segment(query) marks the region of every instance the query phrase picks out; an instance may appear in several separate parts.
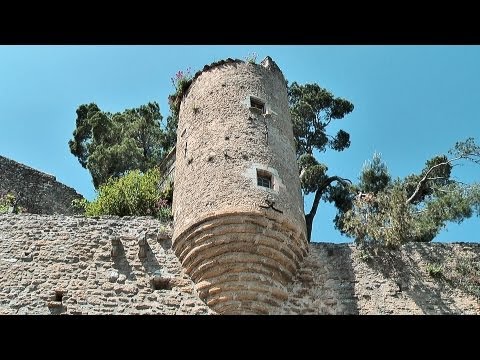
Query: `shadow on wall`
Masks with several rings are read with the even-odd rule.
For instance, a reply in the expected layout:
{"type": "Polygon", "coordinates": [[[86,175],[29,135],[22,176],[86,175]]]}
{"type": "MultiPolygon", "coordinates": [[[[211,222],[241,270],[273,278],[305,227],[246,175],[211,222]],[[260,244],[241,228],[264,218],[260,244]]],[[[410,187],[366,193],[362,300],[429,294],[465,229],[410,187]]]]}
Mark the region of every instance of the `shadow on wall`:
{"type": "Polygon", "coordinates": [[[454,288],[445,274],[451,271],[455,263],[455,255],[452,251],[452,244],[432,244],[414,243],[404,245],[400,250],[379,249],[376,255],[372,255],[371,260],[367,262],[370,269],[382,275],[383,278],[393,281],[397,288],[390,296],[397,298],[403,297],[412,300],[424,314],[460,314],[465,312],[455,304],[451,293],[454,288]]]}
{"type": "Polygon", "coordinates": [[[157,259],[153,251],[147,241],[145,243],[145,257],[142,257],[141,260],[143,266],[148,275],[152,275],[156,273],[157,272],[161,272],[162,268],[157,259]]]}
{"type": "MultiPolygon", "coordinates": [[[[138,240],[137,238],[122,239],[124,241],[132,241],[138,244],[137,247],[138,253],[134,255],[140,262],[147,274],[151,276],[156,273],[161,272],[162,268],[147,240],[145,239],[138,240]]],[[[134,271],[127,258],[122,241],[116,240],[114,243],[112,253],[112,258],[114,263],[113,268],[125,276],[127,280],[137,280],[134,271]]]]}
{"type": "Polygon", "coordinates": [[[285,303],[280,313],[285,314],[358,314],[357,300],[355,296],[355,274],[352,265],[352,252],[350,246],[325,243],[310,243],[309,252],[297,274],[293,284],[288,287],[289,298],[285,303]]]}
{"type": "Polygon", "coordinates": [[[355,315],[359,313],[356,294],[355,293],[355,286],[356,280],[353,266],[352,249],[348,246],[340,246],[336,244],[324,244],[323,248],[319,251],[324,263],[324,277],[326,281],[322,288],[325,293],[323,301],[324,306],[323,313],[330,314],[334,314],[355,315]]]}
{"type": "Polygon", "coordinates": [[[127,280],[134,281],[136,280],[136,277],[131,266],[128,261],[126,256],[125,249],[121,241],[116,242],[116,256],[112,257],[114,264],[112,267],[117,270],[118,270],[119,274],[123,274],[127,280]]]}

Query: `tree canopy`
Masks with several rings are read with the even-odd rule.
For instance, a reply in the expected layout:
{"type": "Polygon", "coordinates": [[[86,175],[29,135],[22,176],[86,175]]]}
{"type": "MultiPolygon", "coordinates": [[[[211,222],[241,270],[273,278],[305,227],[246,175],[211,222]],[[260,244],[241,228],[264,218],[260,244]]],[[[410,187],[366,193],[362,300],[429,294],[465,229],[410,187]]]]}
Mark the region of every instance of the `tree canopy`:
{"type": "Polygon", "coordinates": [[[364,164],[358,183],[354,184],[349,180],[336,175],[328,175],[328,167],[315,158],[314,150],[321,152],[331,149],[341,151],[350,146],[350,135],[342,129],[334,136],[327,134],[327,127],[332,121],[341,119],[351,112],[354,107],[348,100],[337,98],[328,91],[317,84],[300,85],[295,82],[288,86],[288,93],[293,125],[301,183],[304,194],[314,194],[313,202],[309,212],[305,215],[308,239],[310,242],[313,221],[321,200],[333,203],[337,209],[337,214],[334,220],[335,227],[342,233],[361,243],[380,244],[394,246],[410,241],[425,242],[432,241],[449,222],[459,223],[475,214],[480,214],[480,183],[466,184],[451,178],[454,165],[461,161],[468,161],[480,164],[480,148],[472,138],[456,143],[453,149],[449,151],[450,157],[444,154],[436,156],[426,161],[423,169],[420,173],[393,180],[379,153],[364,164]]]}
{"type": "Polygon", "coordinates": [[[374,155],[373,160],[365,164],[361,172],[359,184],[350,188],[350,203],[346,205],[346,211],[340,212],[338,224],[341,231],[353,238],[358,242],[379,245],[396,246],[409,241],[426,242],[433,240],[449,221],[459,223],[475,214],[480,215],[480,184],[476,183],[468,184],[455,180],[452,176],[453,166],[461,161],[470,161],[480,165],[480,147],[476,145],[472,137],[465,141],[456,143],[453,149],[449,151],[450,157],[443,155],[436,156],[426,161],[424,168],[419,174],[411,174],[402,179],[398,178],[392,181],[387,168],[378,154],[374,155]],[[356,195],[352,196],[355,191],[356,195]]]}
{"type": "Polygon", "coordinates": [[[96,190],[111,177],[117,178],[129,170],[139,170],[144,172],[158,164],[172,145],[171,130],[162,128],[161,123],[162,119],[158,103],[152,102],[137,108],[127,109],[122,112],[114,113],[104,112],[94,103],[80,105],[77,110],[76,128],[73,133],[73,138],[68,142],[71,153],[77,157],[81,165],[90,171],[96,190]]]}
{"type": "Polygon", "coordinates": [[[307,234],[308,241],[310,241],[313,222],[320,200],[333,201],[333,198],[337,199],[336,206],[341,207],[342,203],[336,194],[343,194],[342,188],[349,186],[350,181],[339,176],[328,174],[328,167],[316,159],[314,155],[314,150],[321,152],[331,149],[341,152],[350,146],[350,136],[345,130],[339,130],[335,136],[327,134],[327,127],[334,120],[340,120],[353,111],[354,105],[346,99],[336,97],[331,93],[317,84],[307,84],[303,85],[293,82],[288,88],[288,95],[296,147],[296,151],[300,174],[301,184],[304,194],[315,193],[311,210],[306,214],[307,234]]]}
{"type": "MultiPolygon", "coordinates": [[[[320,162],[315,156],[328,150],[342,151],[350,147],[350,134],[342,129],[334,135],[327,133],[328,126],[334,121],[340,120],[353,111],[354,105],[348,100],[337,97],[317,84],[299,84],[295,82],[287,86],[301,185],[304,195],[314,194],[312,206],[306,215],[307,237],[310,242],[314,218],[321,200],[333,203],[338,211],[334,221],[335,226],[339,231],[361,243],[384,244],[393,246],[410,241],[431,241],[449,221],[460,223],[474,214],[480,215],[480,183],[466,184],[453,179],[452,174],[455,164],[464,160],[480,164],[480,148],[472,138],[456,143],[448,155],[442,154],[429,159],[420,173],[409,175],[402,179],[393,179],[379,153],[365,163],[356,184],[336,174],[329,174],[327,165],[320,162]]],[[[118,213],[137,213],[131,209],[124,210],[133,203],[126,194],[134,194],[142,180],[152,184],[153,174],[148,171],[158,165],[171,148],[175,145],[179,106],[182,97],[192,80],[189,72],[178,72],[172,80],[176,92],[169,96],[170,114],[164,127],[159,105],[155,102],[114,114],[102,111],[95,103],[81,105],[77,110],[76,126],[69,144],[71,153],[77,157],[81,165],[90,171],[96,189],[101,189],[102,202],[89,204],[91,212],[102,204],[113,204],[122,209],[118,213]],[[126,174],[130,176],[120,181],[114,180],[126,174]]],[[[144,212],[153,213],[156,208],[145,200],[149,204],[144,212]]],[[[104,205],[102,212],[114,211],[104,205]]]]}

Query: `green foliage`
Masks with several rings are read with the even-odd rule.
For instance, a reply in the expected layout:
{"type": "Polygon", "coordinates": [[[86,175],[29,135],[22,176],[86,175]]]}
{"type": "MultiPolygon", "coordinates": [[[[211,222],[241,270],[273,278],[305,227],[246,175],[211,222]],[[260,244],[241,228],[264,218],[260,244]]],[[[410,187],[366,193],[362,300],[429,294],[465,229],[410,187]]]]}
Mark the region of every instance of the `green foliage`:
{"type": "Polygon", "coordinates": [[[343,208],[349,196],[347,181],[336,176],[327,175],[328,167],[324,164],[319,163],[314,156],[314,150],[324,152],[328,148],[338,151],[342,151],[350,146],[350,135],[343,130],[339,130],[335,137],[327,134],[327,128],[331,121],[341,119],[351,112],[355,106],[347,100],[335,97],[328,91],[317,84],[308,84],[302,85],[294,82],[290,85],[287,84],[288,96],[293,125],[294,135],[302,189],[305,194],[316,193],[310,212],[306,215],[307,229],[307,236],[310,241],[313,220],[320,200],[334,202],[337,207],[343,208]]]}
{"type": "Polygon", "coordinates": [[[14,200],[15,200],[15,196],[13,194],[9,193],[6,194],[0,197],[0,214],[4,214],[9,212],[10,209],[12,209],[14,200]]]}
{"type": "Polygon", "coordinates": [[[300,177],[302,188],[305,194],[308,194],[314,192],[318,189],[319,185],[323,183],[327,178],[326,174],[328,169],[324,164],[320,164],[311,154],[302,154],[298,160],[298,164],[301,171],[300,177]]]}
{"type": "Polygon", "coordinates": [[[367,160],[364,164],[359,177],[359,183],[354,185],[347,186],[338,186],[331,189],[326,200],[334,203],[338,211],[334,220],[335,228],[345,235],[349,236],[353,232],[360,238],[364,239],[367,234],[366,229],[363,229],[361,224],[365,223],[365,219],[371,217],[372,210],[378,210],[378,204],[371,201],[378,192],[383,190],[392,185],[391,177],[388,171],[386,164],[382,161],[379,153],[374,153],[372,160],[367,160]],[[363,218],[352,219],[350,214],[346,218],[346,213],[351,210],[355,204],[362,209],[363,218]],[[365,200],[370,205],[366,208],[364,202],[355,202],[355,198],[365,200]]]}
{"type": "Polygon", "coordinates": [[[137,170],[129,171],[123,176],[115,179],[111,178],[105,184],[101,185],[97,193],[97,197],[94,201],[90,202],[84,199],[78,201],[74,201],[76,208],[83,209],[87,216],[111,215],[124,216],[151,216],[165,220],[171,219],[172,214],[169,200],[164,197],[169,195],[168,191],[163,193],[159,190],[158,185],[160,178],[160,174],[157,168],[153,168],[144,173],[137,170]]]}
{"type": "Polygon", "coordinates": [[[458,258],[456,262],[455,271],[449,276],[449,280],[453,283],[453,285],[475,296],[480,299],[480,257],[472,258],[463,256],[458,258]]]}
{"type": "Polygon", "coordinates": [[[85,213],[86,211],[86,209],[89,203],[89,201],[84,198],[80,198],[80,199],[77,198],[72,200],[71,205],[77,214],[78,213],[85,213]]]}
{"type": "Polygon", "coordinates": [[[324,200],[334,204],[337,209],[337,213],[333,221],[335,228],[345,235],[344,226],[344,214],[352,208],[352,204],[358,189],[357,185],[350,184],[347,186],[341,183],[338,183],[329,187],[328,191],[324,194],[323,198],[324,200]]]}
{"type": "Polygon", "coordinates": [[[77,110],[76,128],[73,133],[73,138],[69,142],[70,152],[75,155],[82,166],[90,171],[96,189],[111,177],[117,178],[128,171],[137,169],[144,172],[158,164],[171,146],[171,138],[170,129],[163,130],[161,126],[162,117],[157,103],[153,102],[133,109],[128,109],[120,113],[111,114],[103,111],[94,103],[81,105],[77,110]]]}
{"type": "Polygon", "coordinates": [[[360,191],[366,193],[372,193],[376,194],[380,191],[385,189],[391,182],[391,177],[388,171],[387,165],[381,160],[381,155],[375,152],[371,161],[367,160],[364,164],[360,176],[360,181],[358,186],[360,191]]]}
{"type": "Polygon", "coordinates": [[[177,138],[178,116],[178,114],[176,114],[171,110],[171,114],[167,117],[167,121],[166,126],[164,132],[164,144],[165,154],[168,154],[173,147],[175,146],[177,138]]]}
{"type": "Polygon", "coordinates": [[[181,102],[193,79],[190,67],[185,72],[180,70],[171,79],[173,85],[176,91],[168,97],[171,114],[172,119],[170,120],[175,128],[175,130],[178,123],[178,118],[180,107],[181,102]]]}
{"type": "MultiPolygon", "coordinates": [[[[346,217],[346,213],[354,207],[356,197],[360,196],[364,199],[372,198],[377,192],[391,185],[391,178],[385,163],[383,163],[379,154],[375,153],[372,160],[364,163],[362,171],[360,175],[360,180],[358,184],[351,184],[339,183],[329,186],[323,196],[324,200],[334,204],[337,209],[337,213],[333,221],[336,229],[345,235],[350,236],[351,226],[359,226],[364,222],[359,219],[354,220],[348,217],[349,221],[354,223],[355,225],[345,223],[346,217]]],[[[362,229],[357,236],[363,237],[365,231],[362,229]]],[[[370,205],[375,209],[375,205],[370,201],[370,205]]],[[[365,216],[366,208],[363,212],[365,216]]]]}
{"type": "Polygon", "coordinates": [[[349,101],[341,98],[337,98],[328,91],[317,84],[307,84],[303,85],[293,82],[288,88],[288,93],[296,144],[297,155],[308,154],[313,154],[314,148],[323,153],[328,146],[337,151],[342,151],[350,146],[349,134],[341,129],[335,137],[326,134],[326,129],[332,120],[337,120],[341,119],[348,114],[353,111],[354,107],[349,101]]]}
{"type": "MultiPolygon", "coordinates": [[[[177,134],[176,133],[178,125],[178,118],[180,109],[180,105],[184,95],[193,81],[193,77],[191,73],[191,69],[189,68],[184,72],[179,70],[171,80],[176,92],[168,96],[169,107],[170,109],[170,114],[167,118],[167,121],[165,129],[165,134],[164,143],[168,145],[165,147],[167,153],[175,146],[177,134]]],[[[194,111],[198,112],[198,108],[194,109],[194,111]]]]}
{"type": "Polygon", "coordinates": [[[431,263],[426,265],[426,270],[430,277],[437,278],[441,278],[443,275],[443,268],[441,264],[431,263]]]}
{"type": "Polygon", "coordinates": [[[177,94],[183,93],[187,88],[193,77],[191,73],[191,69],[189,67],[185,72],[180,70],[176,73],[174,77],[171,78],[172,83],[175,89],[177,94]]]}
{"type": "Polygon", "coordinates": [[[453,156],[466,159],[471,161],[477,164],[480,164],[480,146],[476,144],[474,138],[471,137],[461,142],[456,142],[455,147],[448,152],[453,156]]]}
{"type": "Polygon", "coordinates": [[[173,196],[174,184],[172,180],[169,180],[162,191],[160,192],[160,196],[161,198],[166,200],[170,203],[172,203],[173,199],[173,196]]]}
{"type": "Polygon", "coordinates": [[[373,258],[370,252],[364,249],[362,249],[361,251],[360,249],[359,256],[360,260],[364,262],[370,262],[373,258]]]}
{"type": "Polygon", "coordinates": [[[360,243],[367,243],[371,245],[378,245],[382,243],[390,247],[394,247],[400,244],[409,235],[406,231],[406,226],[409,220],[407,216],[409,213],[404,210],[405,196],[401,191],[398,191],[398,183],[388,192],[382,192],[373,197],[355,197],[352,203],[352,208],[342,215],[342,229],[346,235],[353,237],[360,243]],[[392,216],[385,217],[385,208],[392,208],[392,216]]]}
{"type": "Polygon", "coordinates": [[[419,203],[423,201],[428,197],[435,194],[434,193],[438,188],[453,183],[450,179],[452,166],[448,161],[448,158],[444,155],[436,156],[431,159],[426,161],[424,168],[419,175],[414,174],[410,175],[405,178],[405,188],[409,198],[413,195],[416,190],[419,183],[423,177],[427,176],[427,172],[431,169],[433,169],[428,175],[427,179],[415,197],[411,201],[414,203],[419,203]]]}
{"type": "Polygon", "coordinates": [[[257,53],[255,52],[253,52],[249,54],[245,57],[245,61],[250,63],[255,64],[257,59],[257,53]]]}
{"type": "MultiPolygon", "coordinates": [[[[480,215],[480,184],[465,184],[452,179],[453,162],[463,159],[476,160],[471,153],[457,153],[457,158],[449,159],[444,155],[434,157],[426,162],[425,167],[419,175],[412,174],[404,178],[391,181],[386,167],[377,155],[363,168],[357,188],[357,195],[352,199],[350,209],[339,214],[337,224],[343,233],[354,238],[357,242],[396,247],[409,241],[426,242],[433,240],[449,221],[459,223],[475,214],[480,215]]],[[[476,150],[476,145],[471,141],[457,143],[456,149],[476,150]]]]}
{"type": "Polygon", "coordinates": [[[9,213],[19,214],[27,212],[27,209],[21,206],[17,206],[17,199],[15,195],[11,193],[7,193],[3,195],[0,195],[0,214],[4,214],[9,213]]]}

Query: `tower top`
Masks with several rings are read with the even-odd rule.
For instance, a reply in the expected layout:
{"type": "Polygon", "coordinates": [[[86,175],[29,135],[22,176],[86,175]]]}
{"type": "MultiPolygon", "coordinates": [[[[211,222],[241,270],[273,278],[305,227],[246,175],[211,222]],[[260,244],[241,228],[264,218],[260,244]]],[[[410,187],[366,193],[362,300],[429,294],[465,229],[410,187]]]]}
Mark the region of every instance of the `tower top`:
{"type": "MultiPolygon", "coordinates": [[[[203,68],[195,73],[191,80],[190,80],[183,85],[183,88],[180,94],[169,95],[169,101],[173,103],[176,110],[178,112],[180,108],[180,103],[187,94],[192,85],[197,79],[201,75],[211,70],[225,65],[234,64],[243,64],[250,63],[240,59],[236,59],[228,58],[223,60],[217,61],[210,64],[206,64],[203,68]]],[[[265,69],[270,71],[278,76],[286,86],[286,82],[282,72],[278,66],[275,62],[270,56],[266,56],[259,64],[251,63],[251,64],[265,69]]]]}
{"type": "MultiPolygon", "coordinates": [[[[196,72],[191,81],[185,91],[186,91],[191,84],[203,73],[218,67],[229,64],[238,64],[247,63],[245,60],[228,58],[223,60],[217,61],[210,64],[206,64],[202,69],[196,72]]],[[[273,72],[277,72],[283,75],[280,69],[273,59],[269,56],[266,56],[259,64],[253,63],[255,65],[261,66],[268,70],[273,72]]]]}

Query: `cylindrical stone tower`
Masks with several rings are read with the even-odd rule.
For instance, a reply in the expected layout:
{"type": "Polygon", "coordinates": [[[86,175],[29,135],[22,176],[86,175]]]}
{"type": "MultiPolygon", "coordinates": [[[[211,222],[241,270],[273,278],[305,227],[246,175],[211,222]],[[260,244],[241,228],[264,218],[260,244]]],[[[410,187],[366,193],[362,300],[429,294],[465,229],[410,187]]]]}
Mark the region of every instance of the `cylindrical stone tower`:
{"type": "Polygon", "coordinates": [[[287,299],[286,284],[291,280],[307,250],[306,231],[301,190],[285,79],[277,65],[268,56],[260,65],[231,59],[212,64],[196,75],[181,103],[177,135],[174,196],[173,201],[174,222],[173,247],[182,264],[195,283],[201,298],[218,313],[231,314],[266,314],[287,299]]]}

